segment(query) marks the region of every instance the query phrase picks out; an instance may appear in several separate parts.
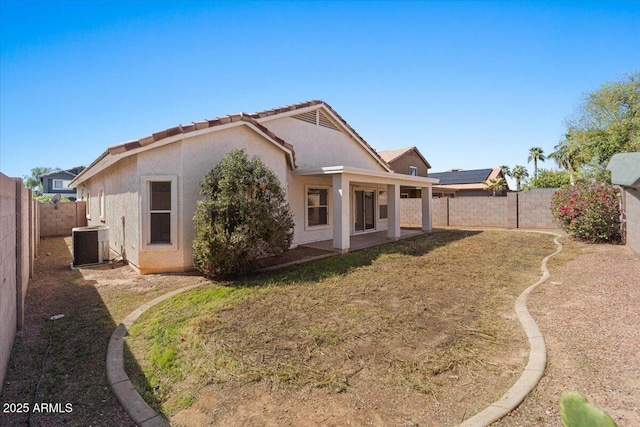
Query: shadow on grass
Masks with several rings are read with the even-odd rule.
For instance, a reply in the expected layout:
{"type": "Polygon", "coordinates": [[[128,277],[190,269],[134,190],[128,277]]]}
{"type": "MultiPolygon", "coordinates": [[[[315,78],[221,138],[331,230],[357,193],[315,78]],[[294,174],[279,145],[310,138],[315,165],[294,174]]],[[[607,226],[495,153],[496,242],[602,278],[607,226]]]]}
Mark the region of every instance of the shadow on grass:
{"type": "Polygon", "coordinates": [[[271,272],[255,274],[221,283],[228,286],[247,287],[275,284],[284,285],[302,282],[317,282],[339,276],[345,275],[357,268],[370,265],[378,258],[383,255],[404,255],[420,257],[438,248],[443,247],[455,242],[481,233],[483,231],[463,230],[444,230],[416,236],[348,253],[293,266],[271,272]]]}
{"type": "Polygon", "coordinates": [[[106,375],[105,358],[108,341],[116,326],[96,287],[96,282],[84,279],[80,271],[70,269],[71,255],[64,237],[42,238],[34,274],[27,291],[23,331],[16,337],[6,378],[0,397],[2,403],[27,402],[33,413],[9,413],[0,411],[0,426],[100,425],[105,426],[134,426],[111,390],[106,375]],[[59,313],[65,316],[57,320],[50,319],[59,313]],[[34,399],[38,387],[38,400],[34,399]]]}

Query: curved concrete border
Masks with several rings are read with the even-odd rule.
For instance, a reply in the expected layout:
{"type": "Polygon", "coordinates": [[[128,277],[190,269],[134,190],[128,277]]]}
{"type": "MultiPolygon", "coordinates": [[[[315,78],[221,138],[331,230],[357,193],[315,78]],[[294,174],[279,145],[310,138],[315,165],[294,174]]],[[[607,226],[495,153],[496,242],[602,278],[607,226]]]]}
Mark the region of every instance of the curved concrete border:
{"type": "Polygon", "coordinates": [[[482,411],[461,423],[458,427],[485,427],[500,419],[513,410],[522,402],[538,383],[542,377],[545,369],[547,357],[544,339],[537,325],[527,309],[527,299],[529,294],[550,277],[547,267],[548,260],[562,251],[563,245],[557,240],[563,236],[558,233],[530,231],[539,233],[555,235],[554,242],[557,246],[556,251],[544,258],[541,264],[542,276],[536,283],[524,290],[517,299],[515,305],[515,311],[528,338],[530,347],[529,360],[522,374],[513,386],[498,400],[482,411]]]}
{"type": "Polygon", "coordinates": [[[142,305],[128,315],[112,334],[108,345],[106,361],[107,378],[112,389],[120,403],[127,413],[139,427],[169,427],[170,425],[164,418],[148,405],[135,389],[124,369],[124,360],[123,356],[124,344],[124,338],[127,334],[128,329],[138,318],[142,314],[150,308],[169,298],[186,291],[202,286],[202,283],[174,290],[142,305]]]}
{"type": "MultiPolygon", "coordinates": [[[[543,259],[541,266],[542,276],[537,282],[523,291],[516,301],[515,310],[530,343],[529,361],[523,373],[513,386],[498,400],[479,413],[464,421],[459,427],[482,427],[487,426],[503,417],[517,407],[526,397],[537,384],[543,375],[546,364],[546,348],[544,339],[537,325],[527,309],[527,296],[551,276],[547,268],[547,261],[562,251],[563,246],[558,240],[562,235],[550,232],[530,231],[557,236],[553,241],[557,246],[556,251],[543,259]]],[[[124,369],[124,338],[127,334],[128,328],[147,310],[163,301],[176,295],[199,287],[204,284],[196,284],[172,291],[142,305],[127,316],[112,334],[107,351],[106,363],[107,377],[113,391],[123,408],[139,427],[171,427],[165,419],[146,403],[135,389],[124,369]]]]}

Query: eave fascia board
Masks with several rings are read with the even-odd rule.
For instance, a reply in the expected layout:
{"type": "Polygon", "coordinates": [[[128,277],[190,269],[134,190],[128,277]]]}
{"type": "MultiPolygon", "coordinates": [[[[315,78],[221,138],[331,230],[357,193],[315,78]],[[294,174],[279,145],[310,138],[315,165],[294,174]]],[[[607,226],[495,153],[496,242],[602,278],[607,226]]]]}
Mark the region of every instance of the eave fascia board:
{"type": "Polygon", "coordinates": [[[185,140],[209,133],[231,128],[238,126],[245,125],[260,136],[284,151],[287,156],[288,162],[291,168],[295,170],[295,163],[292,151],[272,138],[250,122],[244,121],[238,121],[193,131],[186,134],[182,133],[132,149],[120,151],[119,148],[125,146],[122,144],[109,148],[103,155],[94,165],[87,168],[72,181],[69,185],[74,188],[107,168],[123,158],[167,145],[181,140],[185,140]]]}
{"type": "Polygon", "coordinates": [[[296,176],[327,175],[341,174],[348,175],[355,178],[361,177],[382,179],[386,182],[390,182],[404,184],[418,187],[425,186],[419,184],[429,184],[427,186],[431,186],[439,183],[439,179],[424,177],[419,177],[389,172],[376,171],[368,169],[345,166],[330,166],[314,169],[297,170],[292,173],[296,176]]]}

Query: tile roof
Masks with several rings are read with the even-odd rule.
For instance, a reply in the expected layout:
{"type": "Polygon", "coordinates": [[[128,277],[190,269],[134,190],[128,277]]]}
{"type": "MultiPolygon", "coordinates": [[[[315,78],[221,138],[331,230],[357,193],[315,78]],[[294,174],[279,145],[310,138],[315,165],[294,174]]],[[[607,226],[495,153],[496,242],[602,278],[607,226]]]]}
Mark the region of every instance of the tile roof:
{"type": "Polygon", "coordinates": [[[402,148],[398,149],[388,150],[377,152],[388,164],[392,162],[406,154],[412,151],[414,151],[427,166],[428,170],[431,166],[430,164],[418,149],[417,147],[414,146],[410,147],[402,148]]]}
{"type": "Polygon", "coordinates": [[[328,104],[321,100],[312,100],[299,103],[253,113],[238,113],[190,123],[186,125],[180,125],[159,131],[145,137],[132,140],[110,147],[88,166],[86,170],[90,169],[108,155],[115,155],[146,146],[176,135],[189,133],[194,131],[218,126],[240,121],[249,123],[287,149],[292,153],[293,163],[291,167],[295,168],[295,151],[293,146],[276,135],[257,120],[317,105],[323,105],[354,135],[358,138],[383,165],[391,172],[391,168],[383,158],[328,104]]]}
{"type": "Polygon", "coordinates": [[[407,148],[402,148],[390,150],[380,151],[377,153],[388,163],[389,163],[400,157],[404,154],[414,149],[416,147],[405,147],[407,148]]]}

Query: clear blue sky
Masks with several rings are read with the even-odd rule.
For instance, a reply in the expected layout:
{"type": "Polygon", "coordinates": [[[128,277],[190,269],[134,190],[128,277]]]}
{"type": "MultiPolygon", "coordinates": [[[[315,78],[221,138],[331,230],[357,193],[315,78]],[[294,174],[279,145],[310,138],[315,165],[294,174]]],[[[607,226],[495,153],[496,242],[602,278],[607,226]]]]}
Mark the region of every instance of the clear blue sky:
{"type": "Polygon", "coordinates": [[[565,118],[572,114],[585,93],[640,69],[640,2],[479,2],[334,2],[92,1],[28,1],[0,0],[0,170],[8,176],[24,176],[35,166],[68,168],[88,164],[110,146],[179,124],[239,112],[252,112],[313,99],[324,99],[378,151],[416,145],[433,166],[432,173],[458,167],[469,169],[521,164],[533,170],[526,160],[529,148],[540,145],[548,154],[563,136],[565,118]]]}

